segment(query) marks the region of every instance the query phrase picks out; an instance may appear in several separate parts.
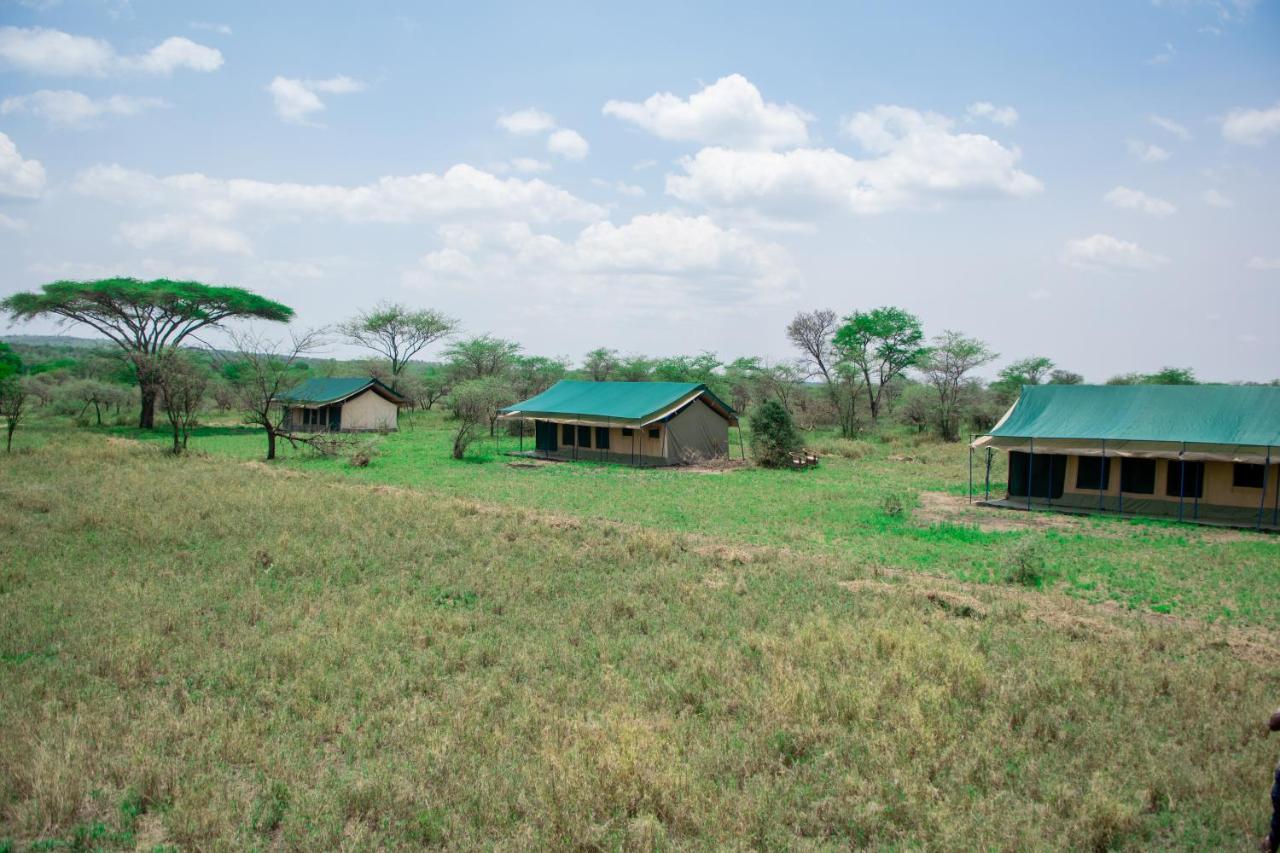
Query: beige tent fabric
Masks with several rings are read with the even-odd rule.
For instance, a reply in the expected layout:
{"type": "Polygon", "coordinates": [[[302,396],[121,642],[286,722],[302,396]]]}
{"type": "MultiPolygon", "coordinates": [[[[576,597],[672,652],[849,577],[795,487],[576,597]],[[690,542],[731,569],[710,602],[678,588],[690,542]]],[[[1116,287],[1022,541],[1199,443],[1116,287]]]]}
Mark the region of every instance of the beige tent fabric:
{"type": "MultiPolygon", "coordinates": [[[[1267,448],[1249,445],[1226,445],[1147,441],[1092,441],[1081,439],[1034,439],[1034,446],[1030,438],[1000,437],[987,435],[976,438],[970,445],[976,449],[990,447],[999,450],[1091,456],[1148,458],[1181,458],[1188,461],[1221,461],[1264,464],[1268,457],[1267,448]]],[[[1280,448],[1272,448],[1271,458],[1273,462],[1280,457],[1280,448]]]]}

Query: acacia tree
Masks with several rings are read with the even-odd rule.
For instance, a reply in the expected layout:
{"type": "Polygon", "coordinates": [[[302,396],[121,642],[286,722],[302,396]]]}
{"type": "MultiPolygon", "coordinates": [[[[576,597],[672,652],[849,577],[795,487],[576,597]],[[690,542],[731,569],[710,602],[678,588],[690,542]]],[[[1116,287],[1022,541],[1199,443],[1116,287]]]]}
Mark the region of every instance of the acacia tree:
{"type": "Polygon", "coordinates": [[[452,393],[451,400],[458,423],[453,442],[452,455],[454,459],[462,459],[470,445],[487,425],[492,436],[500,408],[514,402],[513,390],[500,377],[488,376],[461,383],[452,393]]]}
{"type": "Polygon", "coordinates": [[[279,402],[280,396],[299,381],[304,370],[303,357],[319,349],[325,343],[320,333],[314,330],[299,334],[292,333],[288,342],[269,339],[257,332],[230,333],[233,353],[224,370],[233,383],[246,423],[262,427],[266,432],[268,444],[266,459],[276,459],[277,438],[285,434],[283,427],[286,410],[279,402]]]}
{"type": "Polygon", "coordinates": [[[787,327],[787,337],[801,352],[800,364],[810,379],[821,377],[831,404],[836,414],[843,437],[852,437],[857,430],[856,401],[859,379],[855,372],[840,364],[833,342],[838,326],[835,312],[827,309],[799,313],[787,327]]]}
{"type": "Polygon", "coordinates": [[[860,374],[868,399],[872,421],[877,421],[880,415],[886,386],[907,369],[920,363],[928,353],[920,320],[905,310],[887,305],[868,312],[855,312],[844,319],[844,323],[834,334],[833,347],[841,361],[853,365],[860,374]]]}
{"type": "Polygon", "coordinates": [[[396,390],[402,372],[409,361],[429,345],[454,333],[457,328],[457,321],[431,309],[413,310],[400,303],[379,303],[372,311],[362,313],[338,326],[339,332],[351,343],[370,349],[384,356],[390,363],[392,389],[396,390]]]}
{"type": "Polygon", "coordinates": [[[999,371],[997,380],[991,384],[991,388],[1002,402],[1008,403],[1019,395],[1021,387],[1025,385],[1038,385],[1050,377],[1055,365],[1049,358],[1041,356],[1032,356],[1011,363],[999,371]]]}
{"type": "Polygon", "coordinates": [[[22,419],[25,413],[27,398],[27,390],[22,380],[16,374],[0,378],[0,417],[4,418],[6,430],[6,452],[11,452],[13,435],[22,419]]]}
{"type": "Polygon", "coordinates": [[[445,350],[444,354],[456,379],[463,381],[503,375],[509,370],[521,349],[520,344],[486,335],[481,335],[454,342],[445,350]]]}
{"type": "Polygon", "coordinates": [[[256,318],[285,323],[292,319],[293,309],[241,288],[209,285],[197,282],[162,279],[143,281],[132,278],[112,278],[93,281],[59,281],[44,285],[38,292],[18,293],[0,301],[0,308],[15,320],[27,321],[44,316],[58,318],[61,322],[85,324],[118,345],[135,371],[141,395],[140,428],[154,429],[156,399],[159,388],[158,359],[171,352],[200,330],[237,318],[256,318]]]}
{"type": "Polygon", "coordinates": [[[601,382],[606,381],[619,370],[620,365],[618,351],[601,347],[587,353],[584,360],[584,368],[591,376],[593,381],[601,382]]]}
{"type": "Polygon", "coordinates": [[[947,441],[957,441],[960,422],[960,405],[966,377],[969,372],[994,360],[998,355],[979,339],[967,337],[956,331],[947,330],[933,339],[933,347],[920,368],[937,394],[937,404],[936,413],[941,437],[947,441]]]}

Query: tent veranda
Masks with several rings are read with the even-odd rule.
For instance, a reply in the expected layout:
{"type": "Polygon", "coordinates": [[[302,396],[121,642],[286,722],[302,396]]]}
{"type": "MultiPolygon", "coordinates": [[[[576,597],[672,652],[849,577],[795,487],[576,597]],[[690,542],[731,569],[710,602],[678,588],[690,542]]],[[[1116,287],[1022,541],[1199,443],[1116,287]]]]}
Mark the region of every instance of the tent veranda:
{"type": "Polygon", "coordinates": [[[1076,512],[1117,512],[1241,526],[1274,527],[1280,520],[1280,398],[1280,386],[1060,386],[1024,386],[1018,399],[989,433],[975,437],[970,446],[970,492],[973,496],[972,451],[986,449],[983,492],[986,503],[1027,508],[1048,508],[1076,512]],[[990,499],[991,453],[997,449],[1009,453],[1011,475],[1005,497],[990,499]],[[1119,468],[1119,476],[1111,476],[1111,467],[1119,468]]]}

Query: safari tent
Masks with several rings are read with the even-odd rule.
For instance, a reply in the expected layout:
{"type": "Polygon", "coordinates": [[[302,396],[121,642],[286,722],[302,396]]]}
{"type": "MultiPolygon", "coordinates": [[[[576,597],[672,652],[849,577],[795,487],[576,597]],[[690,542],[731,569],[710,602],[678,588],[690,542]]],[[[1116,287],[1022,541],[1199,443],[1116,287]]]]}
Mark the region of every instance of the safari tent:
{"type": "Polygon", "coordinates": [[[1016,402],[990,432],[972,440],[970,456],[970,496],[974,496],[974,451],[986,450],[980,484],[985,503],[995,506],[1174,518],[1185,521],[1280,530],[1280,386],[1074,386],[1025,386],[1016,402]],[[996,450],[1009,454],[1006,494],[992,498],[990,476],[992,457],[996,450]]]}
{"type": "Polygon", "coordinates": [[[537,457],[565,460],[594,460],[642,466],[689,464],[729,456],[729,427],[738,425],[737,414],[703,384],[668,382],[600,382],[563,380],[538,395],[502,410],[501,418],[532,421],[537,457]]]}
{"type": "Polygon", "coordinates": [[[324,432],[393,431],[397,429],[398,408],[405,403],[405,399],[376,379],[357,377],[309,379],[280,396],[280,402],[285,409],[284,430],[295,432],[324,432]]]}

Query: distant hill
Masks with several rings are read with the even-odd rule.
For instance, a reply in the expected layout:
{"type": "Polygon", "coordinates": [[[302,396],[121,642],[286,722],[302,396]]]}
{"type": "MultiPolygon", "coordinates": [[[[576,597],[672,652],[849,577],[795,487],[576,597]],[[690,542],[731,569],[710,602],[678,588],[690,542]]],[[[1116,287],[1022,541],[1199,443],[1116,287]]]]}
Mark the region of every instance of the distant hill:
{"type": "Polygon", "coordinates": [[[29,346],[38,346],[91,349],[115,346],[110,341],[100,338],[87,338],[65,335],[28,335],[0,333],[0,341],[7,343],[29,346]]]}

